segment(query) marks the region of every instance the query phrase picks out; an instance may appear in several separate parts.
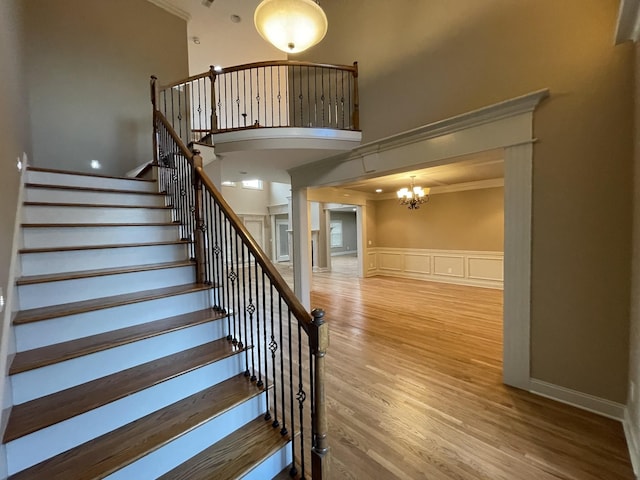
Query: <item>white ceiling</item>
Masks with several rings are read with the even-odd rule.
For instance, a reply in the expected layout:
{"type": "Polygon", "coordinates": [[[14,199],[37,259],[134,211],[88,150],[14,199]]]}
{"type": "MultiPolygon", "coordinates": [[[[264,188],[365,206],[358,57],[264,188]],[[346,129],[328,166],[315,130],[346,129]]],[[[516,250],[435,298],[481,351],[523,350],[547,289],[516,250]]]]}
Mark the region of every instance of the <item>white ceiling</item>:
{"type": "Polygon", "coordinates": [[[286,59],[286,54],[280,51],[264,40],[256,31],[253,20],[253,14],[260,0],[214,0],[210,7],[205,6],[202,0],[148,0],[153,3],[187,20],[189,63],[190,76],[208,71],[211,65],[218,65],[225,67],[261,61],[286,59]],[[231,20],[233,15],[240,17],[238,24],[231,20]],[[194,43],[194,37],[199,39],[199,44],[194,43]]]}
{"type": "Polygon", "coordinates": [[[481,186],[496,185],[490,180],[503,179],[504,173],[503,150],[493,150],[476,155],[458,158],[452,163],[421,169],[412,170],[379,177],[362,180],[342,185],[340,187],[372,194],[376,193],[376,189],[383,189],[382,196],[390,195],[394,196],[396,191],[404,187],[409,187],[411,176],[415,176],[415,186],[433,188],[432,193],[450,191],[462,188],[476,188],[481,186]]]}

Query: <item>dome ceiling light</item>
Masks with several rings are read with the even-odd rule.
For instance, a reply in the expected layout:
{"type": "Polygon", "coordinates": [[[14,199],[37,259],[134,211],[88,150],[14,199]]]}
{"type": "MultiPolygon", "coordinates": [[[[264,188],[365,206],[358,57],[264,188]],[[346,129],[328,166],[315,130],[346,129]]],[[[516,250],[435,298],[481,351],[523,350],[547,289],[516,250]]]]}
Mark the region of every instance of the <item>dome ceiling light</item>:
{"type": "Polygon", "coordinates": [[[263,0],[255,10],[254,21],[257,30],[263,38],[282,51],[291,54],[301,52],[319,43],[326,34],[328,26],[327,16],[317,2],[312,0],[263,0]]]}

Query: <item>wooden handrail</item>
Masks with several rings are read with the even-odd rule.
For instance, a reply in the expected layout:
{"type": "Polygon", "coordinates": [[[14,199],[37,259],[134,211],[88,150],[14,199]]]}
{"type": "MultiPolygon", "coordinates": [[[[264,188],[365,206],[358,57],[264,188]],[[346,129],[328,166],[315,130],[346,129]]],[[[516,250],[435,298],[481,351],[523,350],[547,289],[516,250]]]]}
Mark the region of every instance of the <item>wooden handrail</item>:
{"type": "Polygon", "coordinates": [[[169,84],[163,85],[159,87],[159,90],[163,90],[177,86],[194,81],[199,79],[204,78],[210,77],[210,72],[208,71],[203,73],[188,77],[184,79],[173,82],[169,84]]]}
{"type": "Polygon", "coordinates": [[[311,315],[299,301],[292,290],[251,235],[244,224],[231,208],[222,195],[217,189],[201,167],[196,167],[195,170],[203,185],[215,199],[225,213],[229,221],[244,241],[247,246],[278,291],[282,294],[282,298],[288,306],[295,318],[299,320],[306,333],[309,334],[313,319],[311,315]]]}
{"type": "Polygon", "coordinates": [[[357,68],[352,65],[324,64],[303,61],[287,60],[275,60],[273,61],[265,61],[245,64],[223,68],[215,73],[220,74],[229,73],[242,70],[273,66],[290,66],[313,67],[326,68],[351,72],[356,74],[357,68]]]}
{"type": "Polygon", "coordinates": [[[154,113],[154,118],[161,122],[178,147],[179,147],[182,155],[186,157],[190,164],[192,168],[194,167],[193,156],[194,155],[184,144],[175,130],[161,112],[156,110],[154,113]]]}
{"type": "MultiPolygon", "coordinates": [[[[249,299],[241,300],[240,291],[245,292],[245,274],[241,266],[245,261],[245,248],[253,262],[256,283],[258,281],[258,266],[262,273],[263,309],[266,304],[264,286],[268,278],[271,299],[275,288],[279,305],[281,344],[283,331],[282,302],[288,307],[289,333],[293,317],[308,337],[311,411],[311,472],[313,480],[326,480],[330,478],[328,463],[329,456],[327,410],[325,395],[325,358],[329,339],[328,326],[324,320],[324,311],[316,309],[309,313],[301,303],[241,220],[231,208],[203,169],[202,159],[197,150],[190,151],[160,110],[154,110],[154,132],[162,146],[162,152],[168,154],[166,166],[172,170],[161,169],[160,177],[178,209],[187,238],[193,237],[193,248],[191,254],[195,261],[197,282],[212,284],[217,281],[220,287],[231,291],[231,300],[222,298],[212,307],[224,311],[235,310],[248,312],[249,328],[244,314],[244,328],[240,316],[229,315],[227,340],[242,349],[248,339],[248,331],[253,342],[255,304],[251,298],[251,262],[247,270],[249,282],[249,299]],[[213,254],[227,258],[226,247],[220,248],[217,240],[207,246],[205,235],[211,235],[214,222],[224,225],[223,237],[235,235],[235,253],[233,241],[230,248],[231,258],[230,269],[220,277],[220,266],[214,266],[214,260],[207,261],[207,256],[213,254]],[[234,299],[233,284],[242,277],[242,289],[238,286],[236,292],[238,296],[234,299]],[[191,201],[184,191],[189,188],[195,189],[191,201]],[[212,200],[218,213],[212,215],[212,200]],[[210,268],[218,271],[212,275],[210,268]],[[238,242],[242,246],[238,253],[238,242]]],[[[260,387],[264,386],[262,378],[269,384],[267,350],[271,351],[272,385],[281,384],[280,407],[274,393],[273,417],[268,409],[264,420],[274,419],[273,426],[282,425],[281,434],[287,434],[287,423],[295,432],[294,395],[299,403],[300,455],[305,458],[303,424],[303,404],[307,394],[303,388],[302,338],[298,338],[298,382],[294,384],[294,376],[291,335],[289,339],[289,377],[288,394],[290,401],[290,418],[285,422],[285,380],[282,369],[280,380],[276,373],[276,354],[278,343],[272,331],[270,342],[267,346],[267,323],[263,327],[264,364],[261,363],[259,345],[257,362],[246,353],[246,375],[260,387]]],[[[280,347],[280,364],[282,368],[286,347],[284,343],[280,347]]],[[[267,321],[268,315],[264,313],[255,317],[255,321],[267,321]]],[[[296,459],[296,444],[294,440],[291,444],[292,456],[296,459]]],[[[274,329],[273,302],[271,308],[271,328],[274,329]]],[[[290,473],[294,477],[297,471],[294,465],[290,473]]],[[[258,324],[256,328],[259,337],[261,328],[258,324]]]]}

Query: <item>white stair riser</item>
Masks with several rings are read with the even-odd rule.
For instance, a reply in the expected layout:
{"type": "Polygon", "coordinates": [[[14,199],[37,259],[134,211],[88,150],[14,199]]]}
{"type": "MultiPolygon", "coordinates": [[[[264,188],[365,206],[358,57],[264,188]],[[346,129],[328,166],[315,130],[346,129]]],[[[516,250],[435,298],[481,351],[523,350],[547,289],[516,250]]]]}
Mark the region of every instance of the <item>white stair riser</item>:
{"type": "Polygon", "coordinates": [[[29,171],[26,172],[26,182],[31,183],[70,186],[90,187],[137,191],[155,192],[158,191],[157,183],[137,180],[119,179],[114,179],[102,177],[96,177],[84,175],[64,174],[58,173],[29,171]]]}
{"type": "Polygon", "coordinates": [[[116,295],[132,293],[138,291],[188,284],[195,282],[195,268],[192,264],[183,267],[117,274],[83,278],[77,279],[18,286],[18,297],[21,310],[75,302],[116,295]]]}
{"type": "Polygon", "coordinates": [[[226,334],[226,325],[223,321],[196,326],[114,348],[17,374],[11,376],[14,404],[20,404],[53,393],[169,355],[221,338],[226,334]]]}
{"type": "Polygon", "coordinates": [[[25,201],[32,202],[67,203],[94,204],[128,205],[149,206],[164,206],[166,197],[157,195],[141,194],[134,192],[128,193],[106,192],[75,190],[36,188],[31,187],[26,189],[25,196],[25,201]]]}
{"type": "Polygon", "coordinates": [[[279,450],[265,460],[248,473],[242,477],[242,480],[257,480],[272,479],[287,467],[293,463],[293,456],[291,450],[291,442],[289,442],[279,450]]]}
{"type": "Polygon", "coordinates": [[[101,223],[148,223],[171,222],[171,211],[167,209],[137,208],[84,207],[42,206],[24,205],[23,210],[23,223],[80,223],[84,224],[101,223]]]}
{"type": "Polygon", "coordinates": [[[178,438],[152,453],[143,457],[134,463],[105,478],[109,480],[153,480],[173,469],[190,458],[233,432],[233,431],[264,413],[265,409],[263,397],[259,396],[242,404],[178,438]]]}
{"type": "Polygon", "coordinates": [[[14,326],[17,351],[23,351],[72,340],[145,323],[168,317],[205,309],[210,306],[209,291],[200,291],[187,294],[168,297],[99,310],[14,326]]]}
{"type": "MultiPolygon", "coordinates": [[[[238,355],[179,376],[81,415],[13,441],[7,444],[7,453],[10,475],[124,425],[215,384],[219,383],[240,372],[242,367],[239,361],[238,355]]],[[[261,397],[251,401],[243,408],[254,415],[245,421],[254,418],[265,410],[265,402],[261,397]]],[[[244,414],[238,417],[237,413],[231,416],[244,420],[244,414]]],[[[235,429],[239,424],[232,424],[230,428],[235,429]]],[[[140,478],[135,476],[121,478],[140,478]]]]}
{"type": "Polygon", "coordinates": [[[108,268],[112,268],[170,262],[188,259],[188,250],[186,244],[108,248],[102,249],[75,250],[55,252],[21,254],[21,261],[22,275],[26,276],[33,275],[39,275],[108,268]]]}
{"type": "Polygon", "coordinates": [[[172,241],[179,239],[179,227],[171,225],[165,226],[122,226],[102,227],[94,226],[72,227],[47,227],[23,228],[24,248],[39,248],[120,244],[172,241]]]}

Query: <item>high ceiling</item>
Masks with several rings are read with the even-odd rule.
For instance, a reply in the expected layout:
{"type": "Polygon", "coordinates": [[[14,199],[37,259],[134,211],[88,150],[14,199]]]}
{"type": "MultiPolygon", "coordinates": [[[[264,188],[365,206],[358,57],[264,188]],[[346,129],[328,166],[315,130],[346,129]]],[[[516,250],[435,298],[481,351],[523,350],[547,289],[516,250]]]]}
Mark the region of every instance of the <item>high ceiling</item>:
{"type": "MultiPolygon", "coordinates": [[[[286,55],[273,47],[262,39],[255,29],[253,22],[253,13],[260,0],[159,0],[148,0],[187,20],[190,74],[196,74],[208,70],[210,65],[228,66],[267,60],[285,59],[286,55]],[[198,38],[199,44],[194,43],[194,37],[198,38]]],[[[399,189],[409,185],[411,176],[415,175],[416,185],[434,188],[434,192],[446,190],[451,186],[503,178],[504,174],[501,151],[487,153],[471,158],[464,158],[451,164],[399,173],[382,177],[368,179],[350,183],[341,187],[373,194],[376,189],[383,189],[382,195],[390,195],[399,189]]],[[[273,169],[270,173],[262,171],[257,173],[260,178],[267,181],[285,181],[287,176],[286,171],[273,169]]],[[[296,151],[290,150],[289,154],[296,155],[296,151]]],[[[243,165],[242,170],[248,170],[247,165],[243,165]]]]}

